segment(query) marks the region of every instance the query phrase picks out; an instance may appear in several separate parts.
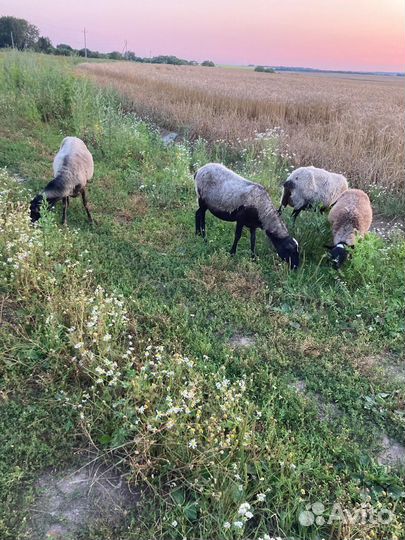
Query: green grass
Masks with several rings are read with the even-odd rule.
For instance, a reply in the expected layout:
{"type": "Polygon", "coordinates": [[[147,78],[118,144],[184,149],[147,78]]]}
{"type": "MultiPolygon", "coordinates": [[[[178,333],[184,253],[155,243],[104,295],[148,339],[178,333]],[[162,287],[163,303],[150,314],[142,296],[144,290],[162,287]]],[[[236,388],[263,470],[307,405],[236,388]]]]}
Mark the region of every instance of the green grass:
{"type": "MultiPolygon", "coordinates": [[[[294,229],[304,257],[299,272],[291,273],[268,245],[263,234],[258,235],[259,261],[250,261],[247,236],[242,237],[236,258],[227,255],[233,238],[233,226],[207,216],[208,243],[194,237],[195,197],[191,169],[210,160],[229,159],[226,148],[208,149],[203,142],[165,148],[154,129],[121,109],[118,97],[72,76],[69,61],[25,54],[4,54],[0,87],[0,166],[8,168],[1,175],[0,223],[1,309],[0,350],[2,354],[0,386],[0,536],[5,540],[29,538],[27,520],[36,476],[48,467],[67,467],[76,451],[92,444],[128,469],[146,493],[139,509],[119,533],[103,528],[93,538],[254,539],[272,536],[303,538],[403,538],[405,529],[403,469],[379,466],[376,460],[383,431],[399,442],[405,440],[404,385],[383,370],[383,359],[401,360],[404,330],[403,309],[405,244],[401,238],[386,243],[372,234],[360,241],[350,261],[340,273],[331,268],[322,245],[331,239],[326,217],[312,212],[301,215],[294,229]],[[53,157],[66,134],[83,138],[95,157],[95,175],[88,192],[97,226],[89,226],[79,201],[73,200],[68,213],[69,228],[59,227],[60,209],[44,216],[37,228],[29,226],[28,201],[51,178],[53,157]],[[395,518],[389,525],[299,525],[298,514],[310,503],[321,501],[329,510],[336,501],[351,509],[365,501],[392,509],[395,518]],[[233,349],[230,340],[236,336],[251,337],[253,346],[233,349]],[[244,520],[237,512],[242,503],[249,502],[254,517],[244,520]],[[23,185],[13,181],[12,173],[27,179],[23,185]],[[305,392],[297,392],[292,385],[305,382],[305,392]],[[242,530],[232,524],[242,519],[242,530]]],[[[265,184],[276,200],[286,165],[273,156],[273,141],[267,141],[260,157],[248,150],[231,163],[238,171],[265,184]]]]}

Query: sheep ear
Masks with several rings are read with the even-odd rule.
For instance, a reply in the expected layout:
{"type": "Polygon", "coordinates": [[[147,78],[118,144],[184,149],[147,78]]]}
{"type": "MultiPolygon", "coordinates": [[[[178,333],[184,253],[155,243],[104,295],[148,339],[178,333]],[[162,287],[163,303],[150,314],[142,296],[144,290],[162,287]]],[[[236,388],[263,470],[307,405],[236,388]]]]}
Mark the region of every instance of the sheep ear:
{"type": "Polygon", "coordinates": [[[334,246],[328,245],[325,244],[324,247],[325,248],[330,250],[333,249],[334,246]]]}

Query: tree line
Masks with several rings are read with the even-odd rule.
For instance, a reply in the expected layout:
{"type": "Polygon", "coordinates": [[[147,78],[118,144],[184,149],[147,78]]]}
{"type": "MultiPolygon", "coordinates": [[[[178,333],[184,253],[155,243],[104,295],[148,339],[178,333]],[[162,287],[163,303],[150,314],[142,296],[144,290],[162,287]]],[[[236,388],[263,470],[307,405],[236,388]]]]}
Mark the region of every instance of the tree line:
{"type": "MultiPolygon", "coordinates": [[[[140,57],[130,50],[123,53],[116,51],[105,53],[97,51],[93,51],[87,48],[75,49],[66,43],[61,43],[54,46],[49,38],[41,35],[38,28],[24,19],[21,19],[10,16],[0,17],[0,48],[14,48],[20,50],[24,50],[29,49],[41,53],[58,55],[63,56],[78,56],[82,57],[130,61],[160,64],[183,65],[199,65],[198,62],[185,60],[172,55],[162,55],[151,57],[140,57]]],[[[210,60],[205,60],[200,65],[210,67],[215,67],[215,63],[210,60]]]]}

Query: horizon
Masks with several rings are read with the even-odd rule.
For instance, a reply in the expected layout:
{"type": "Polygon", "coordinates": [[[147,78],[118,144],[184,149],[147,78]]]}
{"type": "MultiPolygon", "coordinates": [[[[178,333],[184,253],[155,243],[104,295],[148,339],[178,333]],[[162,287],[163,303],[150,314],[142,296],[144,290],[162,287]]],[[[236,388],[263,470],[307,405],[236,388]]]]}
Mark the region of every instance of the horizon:
{"type": "Polygon", "coordinates": [[[107,0],[88,0],[86,4],[73,0],[68,4],[58,5],[52,0],[38,0],[34,3],[27,0],[0,1],[0,14],[23,18],[38,27],[41,35],[49,37],[54,45],[65,42],[77,50],[84,47],[83,29],[86,28],[87,49],[103,52],[123,51],[127,40],[127,49],[143,57],[170,55],[197,61],[212,60],[217,64],[238,66],[257,65],[293,67],[334,71],[385,72],[403,73],[405,68],[405,49],[404,40],[405,4],[400,0],[393,0],[383,3],[378,0],[359,0],[354,4],[348,0],[331,0],[327,4],[322,0],[312,0],[304,4],[298,0],[287,0],[282,4],[274,0],[251,0],[248,7],[243,0],[231,0],[196,2],[191,5],[185,0],[150,0],[147,5],[136,5],[130,0],[117,0],[113,5],[107,0]]]}

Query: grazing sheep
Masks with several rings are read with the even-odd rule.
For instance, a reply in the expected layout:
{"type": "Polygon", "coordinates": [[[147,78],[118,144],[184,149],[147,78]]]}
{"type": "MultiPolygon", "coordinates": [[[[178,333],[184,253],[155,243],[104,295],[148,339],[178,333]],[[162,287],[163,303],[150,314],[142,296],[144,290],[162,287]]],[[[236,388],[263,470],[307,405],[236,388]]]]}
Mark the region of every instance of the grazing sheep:
{"type": "Polygon", "coordinates": [[[76,197],[81,194],[84,207],[88,216],[90,223],[94,223],[88,206],[85,189],[88,181],[92,178],[94,170],[93,159],[91,154],[82,140],[76,137],[67,137],[63,139],[62,144],[54,159],[53,163],[54,179],[47,184],[43,192],[35,197],[31,202],[30,206],[32,223],[36,221],[40,218],[40,208],[45,198],[52,208],[61,199],[63,203],[63,208],[62,223],[67,224],[67,209],[69,205],[69,197],[76,197]]]}
{"type": "Polygon", "coordinates": [[[349,189],[342,194],[331,209],[328,218],[332,228],[334,246],[329,247],[331,257],[337,269],[344,263],[348,256],[347,247],[353,248],[356,240],[356,235],[364,236],[369,229],[372,221],[372,209],[368,195],[364,191],[357,189],[349,189]]]}
{"type": "Polygon", "coordinates": [[[199,208],[196,212],[196,234],[201,234],[205,239],[205,213],[207,209],[215,216],[225,221],[236,221],[235,239],[230,252],[234,256],[244,225],[250,229],[250,239],[252,256],[255,256],[256,234],[256,228],[263,228],[274,246],[279,256],[284,260],[290,263],[291,268],[296,269],[299,265],[299,254],[297,241],[289,235],[287,228],[279,216],[268,194],[263,186],[247,180],[220,164],[211,163],[201,167],[195,175],[195,179],[199,208]]]}
{"type": "Polygon", "coordinates": [[[308,167],[301,167],[293,171],[283,185],[283,193],[280,206],[278,211],[281,213],[282,209],[288,205],[292,206],[294,210],[292,214],[295,221],[301,211],[316,205],[322,205],[322,211],[332,206],[341,194],[348,189],[347,179],[342,175],[326,171],[326,170],[310,166],[308,167]]]}

